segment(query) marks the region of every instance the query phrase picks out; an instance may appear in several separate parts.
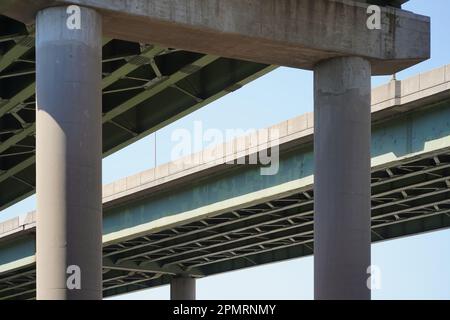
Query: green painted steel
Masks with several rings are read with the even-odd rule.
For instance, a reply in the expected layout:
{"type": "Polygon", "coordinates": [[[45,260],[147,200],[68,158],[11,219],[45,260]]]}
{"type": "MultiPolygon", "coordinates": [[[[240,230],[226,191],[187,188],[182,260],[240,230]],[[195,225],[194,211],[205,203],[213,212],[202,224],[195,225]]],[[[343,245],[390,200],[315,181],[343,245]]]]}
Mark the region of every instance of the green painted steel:
{"type": "MultiPolygon", "coordinates": [[[[307,146],[302,149],[286,154],[281,154],[280,161],[280,171],[275,176],[260,176],[258,166],[243,166],[225,173],[219,176],[215,176],[195,184],[191,184],[177,190],[172,190],[168,193],[157,194],[140,201],[130,203],[125,206],[104,211],[104,233],[106,234],[153,221],[160,218],[188,211],[221,201],[279,185],[283,183],[304,178],[313,174],[313,153],[312,146],[307,146]]],[[[405,156],[425,150],[425,144],[444,138],[450,146],[450,102],[446,101],[432,109],[415,113],[401,118],[392,120],[373,128],[372,139],[372,158],[392,153],[399,157],[405,156]]]]}
{"type": "MultiPolygon", "coordinates": [[[[240,61],[196,53],[111,39],[103,39],[103,155],[107,156],[176,120],[219,98],[274,69],[276,67],[250,62],[240,61]]],[[[34,101],[35,97],[35,76],[34,29],[25,27],[22,23],[0,15],[0,211],[34,193],[35,189],[35,158],[33,149],[24,149],[23,145],[35,147],[34,101]]]]}
{"type": "Polygon", "coordinates": [[[31,236],[22,238],[12,239],[8,241],[2,241],[0,244],[0,266],[14,262],[18,260],[32,256],[35,254],[35,239],[31,236]]]}
{"type": "Polygon", "coordinates": [[[392,153],[399,157],[414,153],[423,151],[427,143],[444,138],[446,139],[450,134],[450,101],[443,101],[433,106],[433,108],[423,108],[426,110],[401,115],[401,117],[376,126],[372,129],[372,136],[371,153],[372,157],[377,157],[385,154],[392,153]]]}

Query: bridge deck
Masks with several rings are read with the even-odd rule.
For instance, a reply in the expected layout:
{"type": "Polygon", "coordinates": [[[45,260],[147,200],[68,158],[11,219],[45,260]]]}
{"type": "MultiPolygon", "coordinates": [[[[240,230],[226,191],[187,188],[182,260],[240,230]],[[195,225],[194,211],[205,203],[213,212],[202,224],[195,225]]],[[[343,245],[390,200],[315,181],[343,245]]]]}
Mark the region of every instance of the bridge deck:
{"type": "MultiPolygon", "coordinates": [[[[313,138],[312,113],[284,122],[270,129],[278,129],[281,135],[279,141],[271,140],[270,131],[258,131],[256,145],[252,135],[234,140],[230,153],[221,154],[216,151],[229,149],[217,147],[178,161],[115,182],[104,187],[104,297],[162,285],[168,283],[171,275],[184,273],[200,277],[262,264],[305,256],[313,253],[313,152],[311,143],[313,138]],[[261,176],[258,165],[226,165],[224,161],[246,157],[259,150],[265,149],[270,141],[280,145],[280,170],[276,176],[261,176]]],[[[450,97],[450,65],[403,81],[397,81],[373,90],[372,182],[372,238],[374,242],[450,227],[450,97]]],[[[35,294],[34,229],[34,216],[30,213],[25,220],[15,219],[0,226],[0,299],[33,299],[35,294]]]]}

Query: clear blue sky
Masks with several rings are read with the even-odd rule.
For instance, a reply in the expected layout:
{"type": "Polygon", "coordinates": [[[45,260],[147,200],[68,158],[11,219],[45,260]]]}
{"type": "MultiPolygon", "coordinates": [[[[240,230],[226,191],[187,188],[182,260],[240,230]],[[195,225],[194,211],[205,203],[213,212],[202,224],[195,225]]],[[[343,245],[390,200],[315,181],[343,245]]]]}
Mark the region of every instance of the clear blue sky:
{"type": "MultiPolygon", "coordinates": [[[[157,165],[170,160],[170,152],[175,143],[171,141],[171,135],[174,129],[183,128],[192,130],[194,121],[202,121],[204,129],[215,128],[222,130],[238,128],[245,129],[266,127],[313,110],[312,72],[285,68],[280,68],[239,90],[164,128],[157,132],[157,150],[156,155],[157,165]]],[[[376,244],[372,246],[372,263],[380,267],[382,274],[382,290],[373,291],[373,299],[450,299],[450,229],[376,244]]],[[[228,273],[199,280],[197,284],[197,295],[199,299],[313,299],[313,261],[312,256],[290,261],[228,273]]],[[[412,0],[403,8],[432,18],[432,59],[397,74],[400,79],[450,63],[450,0],[412,0]]],[[[107,183],[149,168],[155,165],[154,144],[155,135],[152,135],[103,160],[103,182],[107,183]]],[[[169,299],[169,287],[161,287],[119,297],[115,299],[169,299]]],[[[35,197],[33,196],[7,209],[0,214],[0,221],[35,209],[35,197]]],[[[373,86],[387,82],[391,77],[373,77],[373,86]]]]}

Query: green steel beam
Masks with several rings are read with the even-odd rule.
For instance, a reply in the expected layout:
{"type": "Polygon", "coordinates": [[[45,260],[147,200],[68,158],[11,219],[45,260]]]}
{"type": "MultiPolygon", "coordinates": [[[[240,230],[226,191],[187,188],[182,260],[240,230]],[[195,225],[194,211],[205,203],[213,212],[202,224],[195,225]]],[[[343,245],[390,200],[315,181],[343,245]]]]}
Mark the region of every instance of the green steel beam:
{"type": "Polygon", "coordinates": [[[31,32],[31,34],[24,36],[19,40],[17,42],[10,50],[0,57],[0,73],[12,64],[19,58],[29,51],[29,50],[33,48],[35,44],[35,36],[31,32]]]}
{"type": "MultiPolygon", "coordinates": [[[[163,274],[176,275],[186,274],[187,272],[177,266],[163,267],[155,263],[148,263],[144,266],[131,261],[121,262],[122,263],[115,262],[109,258],[103,258],[103,268],[105,269],[118,270],[138,272],[163,274]]],[[[197,270],[193,270],[189,272],[189,275],[200,277],[204,274],[197,270]]]]}
{"type": "MultiPolygon", "coordinates": [[[[104,153],[105,157],[127,146],[128,145],[137,141],[162,128],[167,125],[176,121],[189,114],[230,93],[230,90],[225,89],[206,99],[193,105],[193,106],[183,111],[178,113],[174,116],[166,120],[161,122],[157,125],[146,130],[140,133],[139,134],[123,143],[117,145],[104,153]]],[[[278,66],[269,66],[251,76],[246,78],[241,81],[235,84],[239,86],[243,86],[256,79],[276,69],[278,66]]],[[[129,101],[125,102],[123,107],[128,108],[128,104],[134,103],[131,98],[129,101]]],[[[165,82],[160,84],[165,87],[169,87],[172,85],[169,83],[166,84],[165,82]]],[[[141,94],[147,94],[145,92],[141,94]]]]}
{"type": "Polygon", "coordinates": [[[34,163],[36,158],[35,155],[34,155],[30,157],[17,165],[1,173],[0,174],[0,182],[1,182],[13,176],[21,171],[34,163]]]}
{"type": "Polygon", "coordinates": [[[2,297],[3,300],[8,300],[14,298],[30,293],[34,292],[37,290],[34,288],[32,289],[30,289],[26,291],[22,291],[17,293],[2,297]]]}
{"type": "MultiPolygon", "coordinates": [[[[160,278],[163,274],[155,274],[152,276],[131,281],[127,282],[123,280],[129,276],[125,275],[117,277],[120,282],[117,284],[109,286],[104,286],[103,290],[109,290],[122,287],[129,284],[131,285],[135,284],[135,285],[150,281],[156,279],[160,278]]],[[[105,279],[104,283],[107,282],[111,282],[107,279],[105,279]]]]}
{"type": "Polygon", "coordinates": [[[211,63],[219,59],[219,57],[210,55],[205,55],[180,70],[169,76],[160,78],[155,78],[154,84],[150,85],[147,90],[144,91],[121,104],[103,115],[103,123],[107,122],[113,119],[119,115],[129,110],[139,104],[154,96],[162,91],[167,88],[185,78],[192,73],[186,70],[193,70],[197,71],[211,63]]]}
{"type": "Polygon", "coordinates": [[[158,55],[164,52],[167,49],[156,46],[151,46],[146,48],[142,51],[140,55],[137,55],[128,60],[128,62],[111,73],[102,79],[102,89],[109,87],[109,86],[122,78],[138,68],[143,64],[141,63],[146,63],[158,55]]]}
{"type": "Polygon", "coordinates": [[[0,104],[0,117],[9,112],[22,103],[31,97],[35,94],[35,82],[33,82],[18,93],[10,99],[5,101],[3,104],[0,104]]]}
{"type": "Polygon", "coordinates": [[[2,153],[9,148],[15,145],[28,136],[29,136],[35,133],[36,123],[31,123],[33,124],[29,124],[29,126],[23,129],[19,132],[0,144],[0,154],[2,153]]]}

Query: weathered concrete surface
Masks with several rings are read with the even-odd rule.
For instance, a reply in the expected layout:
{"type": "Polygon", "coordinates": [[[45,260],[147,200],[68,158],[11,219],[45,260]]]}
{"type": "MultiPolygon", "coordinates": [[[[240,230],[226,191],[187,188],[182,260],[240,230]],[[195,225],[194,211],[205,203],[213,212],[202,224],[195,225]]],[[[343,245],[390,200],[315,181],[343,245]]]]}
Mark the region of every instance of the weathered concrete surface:
{"type": "Polygon", "coordinates": [[[369,62],[361,58],[345,57],[326,61],[316,67],[314,75],[314,110],[315,114],[314,121],[315,132],[314,143],[314,299],[370,299],[370,291],[366,285],[367,275],[366,271],[370,264],[370,251],[371,235],[370,228],[371,196],[370,179],[371,112],[370,108],[371,94],[371,72],[369,62]]]}
{"type": "Polygon", "coordinates": [[[172,278],[170,285],[170,292],[171,300],[196,300],[196,280],[190,277],[186,277],[176,277],[172,278]]]}
{"type": "Polygon", "coordinates": [[[355,0],[356,2],[360,2],[369,4],[373,4],[382,6],[386,6],[386,5],[400,8],[403,4],[409,1],[410,0],[355,0]]]}
{"type": "Polygon", "coordinates": [[[101,194],[102,125],[101,114],[101,26],[101,16],[91,9],[82,8],[81,13],[83,17],[80,30],[69,30],[66,25],[67,17],[65,8],[49,8],[39,12],[37,20],[37,37],[36,54],[37,72],[36,76],[37,116],[36,142],[37,152],[36,168],[37,178],[37,299],[102,299],[102,217],[101,194]],[[67,271],[69,266],[78,266],[81,271],[81,288],[72,290],[66,284],[68,276],[67,271]]]}
{"type": "Polygon", "coordinates": [[[21,0],[2,10],[6,14],[29,23],[33,22],[35,8],[72,3],[95,8],[103,14],[105,35],[114,38],[154,43],[166,46],[227,57],[312,70],[317,63],[323,60],[339,56],[363,56],[371,62],[373,74],[392,74],[429,58],[430,54],[430,18],[390,7],[382,7],[382,30],[368,30],[367,25],[367,4],[345,0],[207,0],[182,0],[178,1],[156,0],[151,1],[135,0],[33,0],[27,8],[23,3],[31,0],[21,0]]]}

